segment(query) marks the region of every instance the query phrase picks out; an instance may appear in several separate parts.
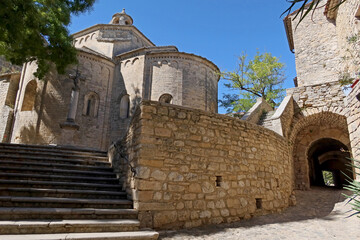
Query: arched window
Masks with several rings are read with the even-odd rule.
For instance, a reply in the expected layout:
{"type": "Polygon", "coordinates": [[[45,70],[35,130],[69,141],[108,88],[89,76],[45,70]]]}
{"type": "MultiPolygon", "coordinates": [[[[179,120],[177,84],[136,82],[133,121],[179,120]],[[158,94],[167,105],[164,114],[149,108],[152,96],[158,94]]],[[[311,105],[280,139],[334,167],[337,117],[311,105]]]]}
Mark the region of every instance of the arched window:
{"type": "Polygon", "coordinates": [[[85,96],[84,101],[83,115],[95,117],[97,117],[98,113],[99,102],[99,98],[98,94],[94,92],[90,92],[85,96]]]}
{"type": "Polygon", "coordinates": [[[172,95],[168,94],[164,94],[160,96],[159,101],[159,102],[164,103],[168,103],[169,105],[172,101],[172,97],[173,99],[172,95]]]}
{"type": "Polygon", "coordinates": [[[130,100],[129,95],[125,95],[121,98],[120,105],[120,118],[124,119],[129,117],[130,105],[130,100]]]}
{"type": "Polygon", "coordinates": [[[27,85],[25,89],[25,92],[23,101],[21,109],[21,111],[32,111],[34,108],[35,103],[36,91],[37,85],[36,80],[31,80],[27,85]]]}

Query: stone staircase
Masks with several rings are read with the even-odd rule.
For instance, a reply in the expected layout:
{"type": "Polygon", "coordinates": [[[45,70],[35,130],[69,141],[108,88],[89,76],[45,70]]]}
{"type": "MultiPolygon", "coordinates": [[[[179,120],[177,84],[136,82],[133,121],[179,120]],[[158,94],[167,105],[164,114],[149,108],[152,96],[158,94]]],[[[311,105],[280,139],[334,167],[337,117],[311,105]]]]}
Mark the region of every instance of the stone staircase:
{"type": "Polygon", "coordinates": [[[128,200],[126,194],[122,189],[121,185],[112,169],[105,152],[72,148],[45,146],[6,144],[0,143],[0,240],[7,240],[56,240],[64,239],[83,240],[96,240],[105,239],[109,240],[128,239],[158,239],[158,233],[150,230],[139,231],[140,224],[137,218],[137,211],[133,208],[132,201],[128,200]]]}
{"type": "Polygon", "coordinates": [[[269,129],[272,129],[272,123],[271,118],[275,113],[275,109],[274,111],[264,112],[261,116],[257,124],[269,129]]]}

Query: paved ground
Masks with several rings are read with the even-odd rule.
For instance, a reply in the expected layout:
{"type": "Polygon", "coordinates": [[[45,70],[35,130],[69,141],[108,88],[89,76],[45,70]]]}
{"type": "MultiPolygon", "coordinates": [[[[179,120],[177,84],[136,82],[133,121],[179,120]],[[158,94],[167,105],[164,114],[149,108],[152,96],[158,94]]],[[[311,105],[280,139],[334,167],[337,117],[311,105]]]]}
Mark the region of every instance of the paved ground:
{"type": "Polygon", "coordinates": [[[337,190],[325,188],[314,188],[309,191],[296,191],[297,201],[297,206],[289,208],[281,214],[275,214],[253,218],[253,219],[236,223],[211,226],[186,230],[160,232],[160,239],[165,240],[205,239],[210,240],[236,239],[277,240],[293,240],[297,239],[302,240],[328,240],[333,239],[350,240],[360,239],[360,218],[354,216],[349,218],[351,207],[341,193],[348,193],[343,190],[337,190]]]}

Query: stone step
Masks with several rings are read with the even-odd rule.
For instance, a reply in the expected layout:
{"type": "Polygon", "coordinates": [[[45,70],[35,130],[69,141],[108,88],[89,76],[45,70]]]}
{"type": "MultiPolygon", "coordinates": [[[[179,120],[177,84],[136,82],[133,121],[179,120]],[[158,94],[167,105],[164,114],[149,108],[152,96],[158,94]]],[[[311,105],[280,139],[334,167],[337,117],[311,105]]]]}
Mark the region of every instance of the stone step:
{"type": "Polygon", "coordinates": [[[35,197],[49,197],[72,198],[76,198],[99,199],[126,199],[127,195],[126,192],[120,191],[98,191],[90,190],[68,189],[57,189],[35,188],[18,188],[4,187],[0,187],[0,196],[12,196],[35,197]]]}
{"type": "Polygon", "coordinates": [[[4,196],[0,196],[0,207],[29,207],[62,208],[62,207],[69,208],[85,208],[114,209],[112,208],[121,209],[128,209],[132,208],[132,201],[121,199],[114,200],[112,199],[91,199],[69,198],[64,198],[42,197],[24,197],[4,196]]]}
{"type": "Polygon", "coordinates": [[[1,234],[39,234],[62,233],[78,233],[85,232],[89,233],[94,232],[109,232],[130,231],[134,231],[138,230],[140,224],[137,219],[105,219],[101,220],[46,220],[10,221],[0,221],[0,228],[1,234]]]}
{"type": "Polygon", "coordinates": [[[35,188],[43,188],[64,189],[68,189],[97,190],[116,191],[120,191],[122,187],[121,188],[121,184],[103,184],[89,183],[67,182],[44,181],[21,180],[14,180],[0,179],[0,186],[5,187],[26,187],[24,186],[35,188]]]}
{"type": "Polygon", "coordinates": [[[109,160],[108,159],[107,155],[101,156],[94,155],[96,156],[85,154],[87,155],[69,153],[63,152],[53,152],[33,151],[27,151],[15,149],[0,149],[1,154],[8,155],[15,155],[19,156],[23,155],[28,156],[44,156],[49,157],[66,158],[75,159],[94,160],[98,160],[107,162],[109,160]]]}
{"type": "Polygon", "coordinates": [[[54,234],[45,234],[23,235],[0,235],[4,240],[62,240],[118,240],[156,240],[160,234],[154,231],[136,231],[134,232],[108,232],[86,233],[76,233],[54,234]]]}
{"type": "Polygon", "coordinates": [[[31,151],[52,152],[60,152],[77,154],[88,155],[93,155],[104,156],[108,153],[107,152],[93,149],[90,149],[78,147],[68,146],[70,147],[62,146],[42,145],[32,145],[24,144],[4,143],[0,143],[0,149],[5,149],[22,150],[31,151]]]}
{"type": "Polygon", "coordinates": [[[257,124],[263,126],[264,126],[265,122],[269,122],[271,118],[275,113],[275,111],[268,111],[270,112],[266,112],[262,114],[257,124]]]}
{"type": "Polygon", "coordinates": [[[101,171],[113,172],[112,168],[108,166],[92,166],[77,164],[66,164],[56,163],[36,162],[17,161],[5,160],[1,160],[0,162],[0,166],[17,167],[15,166],[32,167],[44,167],[56,169],[74,169],[79,170],[90,171],[94,170],[101,171]]]}
{"type": "Polygon", "coordinates": [[[89,220],[94,219],[137,219],[138,212],[133,209],[108,209],[86,208],[33,208],[11,207],[0,207],[0,220],[26,220],[33,219],[31,220],[58,219],[87,219],[89,220]]]}
{"type": "Polygon", "coordinates": [[[36,162],[55,163],[76,164],[88,165],[93,166],[111,166],[110,162],[95,160],[74,159],[62,158],[48,157],[28,156],[22,156],[6,154],[1,154],[1,151],[0,154],[0,162],[3,160],[21,161],[30,162],[36,162]]]}
{"type": "Polygon", "coordinates": [[[44,181],[55,181],[68,182],[87,183],[91,183],[112,184],[119,184],[119,179],[112,177],[114,178],[95,176],[90,176],[86,177],[82,176],[73,176],[55,175],[51,175],[48,173],[44,174],[24,173],[12,173],[4,172],[0,171],[0,179],[11,180],[23,180],[44,181]]]}
{"type": "Polygon", "coordinates": [[[2,172],[25,173],[41,172],[41,174],[59,175],[70,176],[74,175],[77,176],[98,176],[112,178],[116,177],[116,173],[109,171],[97,171],[93,170],[89,171],[76,170],[62,169],[58,169],[42,167],[41,168],[29,167],[16,167],[2,166],[0,160],[0,169],[2,172]]]}

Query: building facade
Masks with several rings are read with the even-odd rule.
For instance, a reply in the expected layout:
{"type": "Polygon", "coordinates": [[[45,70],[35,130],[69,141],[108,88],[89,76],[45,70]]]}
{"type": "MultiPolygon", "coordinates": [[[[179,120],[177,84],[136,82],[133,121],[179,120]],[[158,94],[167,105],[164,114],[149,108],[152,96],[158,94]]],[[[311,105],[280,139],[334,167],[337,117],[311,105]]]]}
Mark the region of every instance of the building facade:
{"type": "MultiPolygon", "coordinates": [[[[40,81],[33,76],[37,66],[35,62],[26,63],[23,68],[20,79],[14,86],[18,88],[16,99],[13,104],[12,119],[8,122],[13,126],[5,132],[3,128],[1,135],[6,135],[6,140],[15,143],[68,145],[106,150],[112,142],[122,137],[126,132],[134,109],[141,100],[154,100],[203,110],[211,112],[217,112],[217,83],[219,79],[217,66],[205,58],[191,54],[180,52],[175,46],[157,47],[133,25],[133,19],[124,11],[114,14],[109,24],[98,24],[73,34],[74,44],[78,51],[78,64],[70,67],[65,75],[58,75],[55,70],[48,74],[44,80],[40,81]]],[[[5,115],[4,122],[8,119],[5,115]]],[[[6,91],[5,87],[1,90],[6,91]]]]}
{"type": "Polygon", "coordinates": [[[181,52],[174,46],[157,47],[138,30],[134,27],[132,18],[124,12],[115,14],[109,24],[98,24],[74,34],[74,43],[78,50],[79,65],[69,67],[67,75],[59,75],[52,71],[43,82],[33,77],[37,64],[33,62],[24,65],[21,75],[1,75],[1,103],[3,107],[0,132],[3,141],[18,143],[67,145],[108,150],[109,159],[139,214],[141,227],[170,228],[184,228],[217,223],[238,221],[260,215],[279,212],[296,203],[294,189],[306,190],[315,185],[323,186],[327,184],[323,176],[324,171],[333,175],[333,187],[341,187],[347,182],[343,171],[351,180],[356,177],[355,170],[348,167],[349,157],[360,158],[360,84],[353,83],[351,93],[344,93],[341,83],[344,79],[353,80],[359,77],[358,50],[359,0],[348,0],[335,9],[339,0],[328,0],[310,16],[297,25],[296,12],[286,17],[284,21],[290,48],[295,54],[297,77],[296,87],[287,90],[287,95],[278,108],[273,110],[262,98],[240,119],[217,114],[217,83],[219,79],[217,66],[203,57],[181,52]]]}

